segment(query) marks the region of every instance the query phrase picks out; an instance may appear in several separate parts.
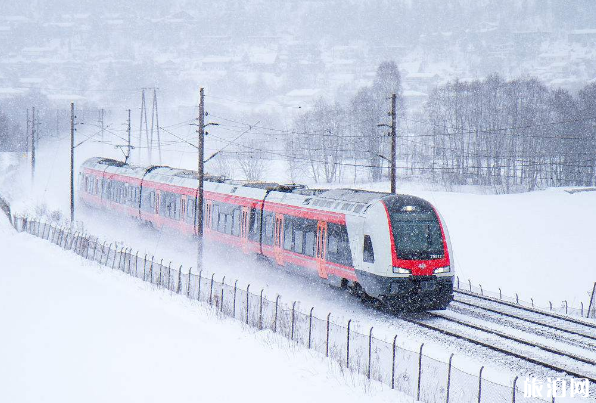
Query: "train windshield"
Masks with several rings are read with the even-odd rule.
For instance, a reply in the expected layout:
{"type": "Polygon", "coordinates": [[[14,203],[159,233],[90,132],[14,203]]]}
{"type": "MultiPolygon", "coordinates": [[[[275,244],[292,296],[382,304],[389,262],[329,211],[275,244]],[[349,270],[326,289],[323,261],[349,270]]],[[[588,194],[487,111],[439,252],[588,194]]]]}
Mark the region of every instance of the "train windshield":
{"type": "Polygon", "coordinates": [[[434,211],[425,211],[408,206],[404,206],[397,211],[389,211],[397,255],[399,259],[410,260],[422,260],[439,259],[444,257],[444,249],[441,228],[437,217],[434,211]]]}

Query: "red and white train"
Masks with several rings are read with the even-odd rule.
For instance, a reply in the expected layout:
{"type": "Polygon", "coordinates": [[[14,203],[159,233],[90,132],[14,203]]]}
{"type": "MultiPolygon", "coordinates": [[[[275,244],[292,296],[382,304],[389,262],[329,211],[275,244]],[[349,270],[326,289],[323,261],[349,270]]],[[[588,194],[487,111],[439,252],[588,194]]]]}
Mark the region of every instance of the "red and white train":
{"type": "MultiPolygon", "coordinates": [[[[240,182],[207,176],[204,183],[204,235],[207,240],[231,246],[247,254],[260,254],[280,265],[315,271],[320,277],[334,286],[347,288],[359,294],[377,299],[392,307],[402,309],[445,309],[453,297],[454,270],[449,236],[444,222],[431,204],[419,197],[349,189],[319,190],[298,185],[240,182]]],[[[79,197],[88,205],[108,209],[150,223],[156,228],[169,227],[181,233],[192,235],[197,233],[195,209],[198,191],[198,180],[196,172],[161,166],[139,167],[104,158],[91,158],[82,164],[79,176],[79,197]]]]}

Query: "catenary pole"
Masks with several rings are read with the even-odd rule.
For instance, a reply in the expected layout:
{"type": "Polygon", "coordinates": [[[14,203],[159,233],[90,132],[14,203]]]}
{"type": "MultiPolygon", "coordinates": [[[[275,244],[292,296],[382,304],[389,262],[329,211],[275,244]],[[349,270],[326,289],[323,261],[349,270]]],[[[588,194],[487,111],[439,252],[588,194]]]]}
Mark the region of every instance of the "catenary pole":
{"type": "Polygon", "coordinates": [[[197,204],[195,209],[197,220],[197,267],[200,272],[203,267],[203,223],[204,219],[203,214],[203,207],[204,201],[203,197],[204,177],[204,108],[204,89],[200,87],[199,115],[198,118],[198,179],[199,183],[198,185],[197,204]]]}
{"type": "Polygon", "coordinates": [[[129,157],[130,159],[131,149],[131,108],[126,111],[128,112],[127,127],[127,149],[125,159],[125,163],[128,163],[129,157]]]}
{"type": "Polygon", "coordinates": [[[391,193],[394,194],[396,193],[396,95],[394,92],[391,99],[391,162],[390,171],[391,183],[391,193]]]}
{"type": "Polygon", "coordinates": [[[26,133],[27,147],[26,152],[27,150],[27,158],[30,158],[31,152],[31,144],[30,125],[30,116],[29,109],[27,109],[26,112],[26,133]]]}
{"type": "Polygon", "coordinates": [[[31,177],[33,182],[35,174],[36,155],[36,151],[35,146],[36,146],[35,131],[35,107],[33,107],[32,110],[31,134],[31,177]]]}
{"type": "Polygon", "coordinates": [[[71,135],[70,154],[70,215],[71,223],[74,223],[74,118],[75,120],[74,111],[74,103],[71,103],[71,126],[70,131],[71,135]]]}

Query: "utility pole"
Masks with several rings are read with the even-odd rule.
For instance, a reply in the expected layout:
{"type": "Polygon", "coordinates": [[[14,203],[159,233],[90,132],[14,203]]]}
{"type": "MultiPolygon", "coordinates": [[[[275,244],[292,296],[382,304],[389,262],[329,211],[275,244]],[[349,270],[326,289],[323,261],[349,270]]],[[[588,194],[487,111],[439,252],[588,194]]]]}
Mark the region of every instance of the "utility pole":
{"type": "Polygon", "coordinates": [[[145,124],[145,132],[147,144],[148,154],[150,160],[151,150],[151,145],[149,139],[149,134],[148,127],[146,106],[145,97],[145,88],[142,89],[141,110],[140,116],[139,137],[139,164],[141,164],[142,147],[143,125],[143,121],[145,124]]]}
{"type": "Polygon", "coordinates": [[[128,109],[127,132],[127,149],[125,159],[125,163],[128,163],[129,157],[130,159],[131,147],[131,111],[132,110],[128,109]]]}
{"type": "Polygon", "coordinates": [[[70,154],[70,216],[71,224],[74,223],[74,118],[75,120],[74,111],[74,103],[71,103],[71,124],[70,131],[71,135],[70,154]]]}
{"type": "Polygon", "coordinates": [[[35,146],[35,107],[33,107],[32,110],[32,114],[31,135],[31,175],[32,181],[34,180],[35,170],[35,165],[36,161],[35,160],[36,156],[35,151],[36,153],[35,146]]]}
{"type": "Polygon", "coordinates": [[[27,158],[29,158],[30,152],[30,122],[29,109],[27,109],[26,114],[26,137],[25,135],[26,141],[26,150],[27,158]]]}
{"type": "Polygon", "coordinates": [[[391,193],[394,194],[396,193],[396,95],[394,92],[391,99],[391,113],[390,111],[391,119],[391,165],[390,167],[391,193]]]}
{"type": "Polygon", "coordinates": [[[101,143],[102,153],[103,155],[104,140],[105,130],[104,119],[105,111],[102,107],[99,112],[99,121],[101,129],[101,143]]]}
{"type": "Polygon", "coordinates": [[[198,187],[197,203],[195,211],[196,211],[197,223],[197,269],[200,273],[203,267],[203,223],[204,219],[203,214],[203,208],[204,200],[203,196],[204,180],[204,115],[204,89],[200,87],[199,117],[198,118],[198,178],[199,182],[198,187]]]}
{"type": "Polygon", "coordinates": [[[154,112],[155,118],[155,123],[157,138],[158,154],[159,160],[159,164],[161,164],[162,157],[161,152],[161,148],[160,133],[158,113],[157,96],[156,89],[154,86],[153,91],[153,105],[152,110],[153,108],[152,117],[152,128],[151,139],[153,143],[153,114],[154,112]]]}

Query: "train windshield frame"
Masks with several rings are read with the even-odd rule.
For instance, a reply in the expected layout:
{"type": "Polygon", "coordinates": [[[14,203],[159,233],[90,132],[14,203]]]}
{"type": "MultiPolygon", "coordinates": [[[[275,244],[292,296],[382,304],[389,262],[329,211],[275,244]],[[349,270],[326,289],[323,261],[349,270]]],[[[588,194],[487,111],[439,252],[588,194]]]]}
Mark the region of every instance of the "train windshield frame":
{"type": "Polygon", "coordinates": [[[404,260],[425,260],[442,259],[445,255],[442,229],[438,218],[436,214],[433,210],[412,206],[401,206],[397,208],[388,208],[388,213],[393,234],[397,257],[404,260]]]}

